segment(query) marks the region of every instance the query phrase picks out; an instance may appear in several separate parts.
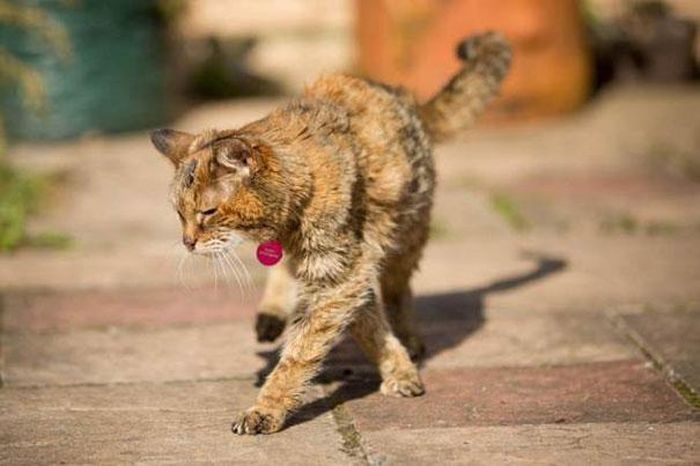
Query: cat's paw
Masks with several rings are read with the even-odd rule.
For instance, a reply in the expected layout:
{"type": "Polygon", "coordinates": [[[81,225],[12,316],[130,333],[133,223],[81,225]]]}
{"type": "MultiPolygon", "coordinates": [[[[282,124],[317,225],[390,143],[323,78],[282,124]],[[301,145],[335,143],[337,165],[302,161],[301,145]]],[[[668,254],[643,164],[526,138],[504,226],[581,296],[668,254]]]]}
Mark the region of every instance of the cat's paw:
{"type": "Polygon", "coordinates": [[[380,391],[383,395],[401,397],[414,397],[422,395],[425,393],[425,388],[417,373],[415,374],[407,375],[400,377],[396,377],[392,376],[385,379],[380,386],[380,391]]]}
{"type": "Polygon", "coordinates": [[[232,426],[232,432],[239,435],[244,435],[269,434],[279,431],[283,425],[285,416],[282,410],[275,410],[254,406],[238,415],[232,426]]]}
{"type": "Polygon", "coordinates": [[[273,342],[281,335],[285,327],[286,323],[285,319],[276,315],[263,312],[257,314],[255,328],[258,343],[259,342],[273,342]]]}

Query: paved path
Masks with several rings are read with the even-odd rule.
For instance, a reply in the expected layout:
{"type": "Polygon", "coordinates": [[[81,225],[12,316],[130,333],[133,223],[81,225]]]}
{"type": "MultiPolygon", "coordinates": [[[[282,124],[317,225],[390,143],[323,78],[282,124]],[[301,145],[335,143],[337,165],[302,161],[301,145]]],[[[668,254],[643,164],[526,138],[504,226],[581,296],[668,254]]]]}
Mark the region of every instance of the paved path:
{"type": "MultiPolygon", "coordinates": [[[[243,299],[236,286],[213,285],[210,274],[195,269],[186,290],[177,279],[177,222],[165,203],[169,167],[151,152],[143,135],[91,140],[51,147],[19,146],[11,156],[30,168],[64,172],[65,183],[47,212],[35,220],[32,229],[57,229],[73,235],[77,246],[65,252],[23,251],[0,259],[1,318],[0,464],[245,462],[295,464],[697,464],[700,459],[700,189],[692,171],[700,156],[700,115],[692,112],[700,102],[696,89],[614,91],[571,119],[518,128],[481,130],[438,151],[440,179],[433,238],[416,282],[418,315],[429,351],[421,369],[429,392],[418,400],[386,399],[377,393],[377,375],[350,341],[339,345],[308,397],[306,405],[280,434],[256,438],[234,436],[229,429],[233,415],[253,402],[259,380],[273,358],[276,346],[256,344],[252,330],[256,292],[243,299]],[[687,117],[683,125],[672,123],[679,114],[687,117]]],[[[206,107],[187,116],[179,126],[194,128],[239,123],[262,113],[272,103],[258,102],[206,107]]],[[[241,252],[259,289],[263,274],[247,248],[241,252]]]]}

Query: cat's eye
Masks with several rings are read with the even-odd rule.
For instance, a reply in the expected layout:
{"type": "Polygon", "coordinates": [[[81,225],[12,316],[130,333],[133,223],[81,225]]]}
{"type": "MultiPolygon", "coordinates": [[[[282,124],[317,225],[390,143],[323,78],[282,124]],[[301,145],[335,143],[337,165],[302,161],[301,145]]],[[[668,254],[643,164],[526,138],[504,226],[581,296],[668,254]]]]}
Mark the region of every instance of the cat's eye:
{"type": "Polygon", "coordinates": [[[183,222],[184,224],[185,220],[185,219],[182,213],[178,210],[176,211],[178,215],[178,216],[182,223],[183,222]]]}
{"type": "Polygon", "coordinates": [[[214,208],[208,209],[200,212],[201,214],[205,216],[209,216],[214,214],[217,212],[217,208],[215,206],[214,208]]]}

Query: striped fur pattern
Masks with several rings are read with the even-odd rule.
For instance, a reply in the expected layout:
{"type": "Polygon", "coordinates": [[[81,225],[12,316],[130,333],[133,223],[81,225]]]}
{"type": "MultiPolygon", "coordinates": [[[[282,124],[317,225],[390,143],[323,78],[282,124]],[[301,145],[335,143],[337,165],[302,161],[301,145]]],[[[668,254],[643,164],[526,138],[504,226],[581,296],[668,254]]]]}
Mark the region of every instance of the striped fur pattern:
{"type": "Polygon", "coordinates": [[[244,239],[259,242],[275,239],[283,244],[287,259],[273,269],[261,303],[256,328],[259,341],[275,341],[287,326],[287,334],[279,363],[266,380],[253,407],[241,413],[232,425],[237,435],[278,432],[290,414],[300,406],[304,390],[318,372],[326,355],[344,332],[350,333],[378,368],[383,381],[379,390],[386,395],[413,397],[425,392],[413,359],[425,350],[412,322],[410,278],[417,267],[428,233],[435,184],[432,145],[470,124],[494,94],[506,70],[510,54],[508,44],[497,34],[485,34],[467,40],[466,67],[432,100],[422,107],[404,90],[344,75],[325,76],[310,86],[300,98],[241,128],[192,135],[172,130],[157,130],[151,135],[155,147],[172,161],[176,171],[170,195],[182,222],[184,244],[194,253],[216,255],[244,239]]]}
{"type": "Polygon", "coordinates": [[[500,34],[492,32],[473,37],[461,43],[457,50],[458,56],[465,61],[465,68],[452,78],[442,91],[421,107],[420,111],[428,130],[433,136],[434,141],[439,142],[449,138],[472,125],[488,104],[496,95],[501,83],[508,71],[511,61],[511,50],[506,40],[500,34]]]}

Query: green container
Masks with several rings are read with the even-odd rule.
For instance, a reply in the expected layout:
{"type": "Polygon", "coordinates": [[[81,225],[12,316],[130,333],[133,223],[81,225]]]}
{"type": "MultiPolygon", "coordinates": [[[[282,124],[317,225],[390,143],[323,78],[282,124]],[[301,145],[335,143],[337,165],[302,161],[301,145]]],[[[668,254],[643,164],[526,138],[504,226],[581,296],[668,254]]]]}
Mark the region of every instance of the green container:
{"type": "Polygon", "coordinates": [[[167,72],[167,39],[164,22],[158,13],[155,0],[35,0],[21,2],[21,4],[40,8],[65,29],[69,37],[71,52],[69,58],[62,58],[35,32],[3,25],[0,31],[0,44],[40,74],[46,90],[46,108],[39,114],[23,107],[19,86],[3,87],[2,111],[8,136],[21,139],[67,139],[94,132],[117,132],[141,129],[160,125],[170,117],[167,72]]]}

